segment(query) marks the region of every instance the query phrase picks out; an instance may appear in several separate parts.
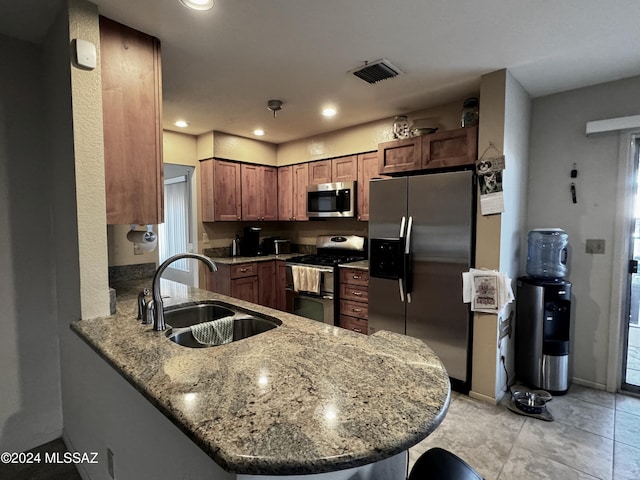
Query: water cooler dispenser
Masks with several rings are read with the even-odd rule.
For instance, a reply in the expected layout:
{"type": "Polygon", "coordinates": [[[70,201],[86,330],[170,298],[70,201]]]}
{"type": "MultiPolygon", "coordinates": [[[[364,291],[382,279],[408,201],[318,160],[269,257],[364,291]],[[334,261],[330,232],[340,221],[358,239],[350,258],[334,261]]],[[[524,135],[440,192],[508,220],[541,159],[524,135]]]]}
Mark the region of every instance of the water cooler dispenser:
{"type": "Polygon", "coordinates": [[[515,338],[516,342],[516,376],[522,382],[532,387],[545,390],[555,394],[565,394],[569,387],[569,366],[571,291],[571,282],[565,280],[567,257],[567,234],[558,229],[539,229],[529,232],[527,267],[527,276],[518,278],[517,282],[515,338]]]}

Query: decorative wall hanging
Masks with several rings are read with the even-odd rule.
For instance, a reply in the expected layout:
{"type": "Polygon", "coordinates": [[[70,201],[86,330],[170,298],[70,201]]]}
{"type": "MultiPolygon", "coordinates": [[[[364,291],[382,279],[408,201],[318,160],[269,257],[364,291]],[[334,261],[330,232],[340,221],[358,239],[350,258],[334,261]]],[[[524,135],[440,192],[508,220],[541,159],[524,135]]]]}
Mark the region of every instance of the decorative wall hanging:
{"type": "Polygon", "coordinates": [[[480,194],[480,203],[482,215],[488,215],[500,213],[504,211],[503,185],[503,171],[505,168],[505,157],[491,141],[489,145],[476,162],[476,171],[479,180],[480,194]],[[493,149],[500,155],[492,157],[486,157],[487,152],[493,149]]]}

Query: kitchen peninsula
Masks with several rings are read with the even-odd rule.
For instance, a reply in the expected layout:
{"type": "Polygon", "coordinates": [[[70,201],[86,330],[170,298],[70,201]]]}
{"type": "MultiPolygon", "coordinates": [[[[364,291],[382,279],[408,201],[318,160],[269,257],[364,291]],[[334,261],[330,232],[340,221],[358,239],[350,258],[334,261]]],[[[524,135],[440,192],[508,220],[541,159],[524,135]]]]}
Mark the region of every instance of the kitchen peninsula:
{"type": "MultiPolygon", "coordinates": [[[[319,474],[317,478],[344,478],[341,473],[386,463],[387,473],[390,467],[403,478],[407,450],[430,434],[443,420],[450,401],[450,388],[447,373],[439,360],[425,344],[412,338],[383,331],[367,336],[203,290],[195,289],[162,280],[162,291],[166,307],[204,301],[217,301],[281,321],[278,327],[249,338],[210,348],[187,348],[169,341],[164,332],[157,332],[136,320],[136,295],[148,282],[134,282],[118,290],[117,313],[112,316],[75,322],[71,328],[120,375],[213,460],[210,478],[248,478],[253,475],[266,476],[319,474]]],[[[164,440],[152,438],[161,447],[164,440]]],[[[101,398],[97,403],[109,403],[101,398]]]]}

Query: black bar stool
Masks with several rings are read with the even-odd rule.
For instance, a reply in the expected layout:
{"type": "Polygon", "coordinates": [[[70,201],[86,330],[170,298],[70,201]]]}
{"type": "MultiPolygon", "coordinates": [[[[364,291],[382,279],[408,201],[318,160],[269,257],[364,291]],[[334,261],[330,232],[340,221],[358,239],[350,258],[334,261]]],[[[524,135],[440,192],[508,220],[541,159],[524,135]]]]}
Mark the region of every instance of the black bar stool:
{"type": "Polygon", "coordinates": [[[473,468],[460,458],[454,454],[441,448],[436,447],[429,450],[420,456],[414,465],[409,475],[408,480],[484,480],[473,468]]]}

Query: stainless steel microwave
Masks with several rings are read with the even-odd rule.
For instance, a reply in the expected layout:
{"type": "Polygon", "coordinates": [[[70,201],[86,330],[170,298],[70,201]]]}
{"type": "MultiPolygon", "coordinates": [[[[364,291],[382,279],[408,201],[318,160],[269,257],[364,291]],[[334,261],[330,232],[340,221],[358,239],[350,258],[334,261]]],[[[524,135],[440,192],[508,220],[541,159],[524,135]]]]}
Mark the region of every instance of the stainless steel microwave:
{"type": "Polygon", "coordinates": [[[355,199],[356,195],[355,186],[355,182],[340,182],[336,183],[326,183],[307,186],[307,215],[311,218],[349,218],[355,216],[355,199]]]}

